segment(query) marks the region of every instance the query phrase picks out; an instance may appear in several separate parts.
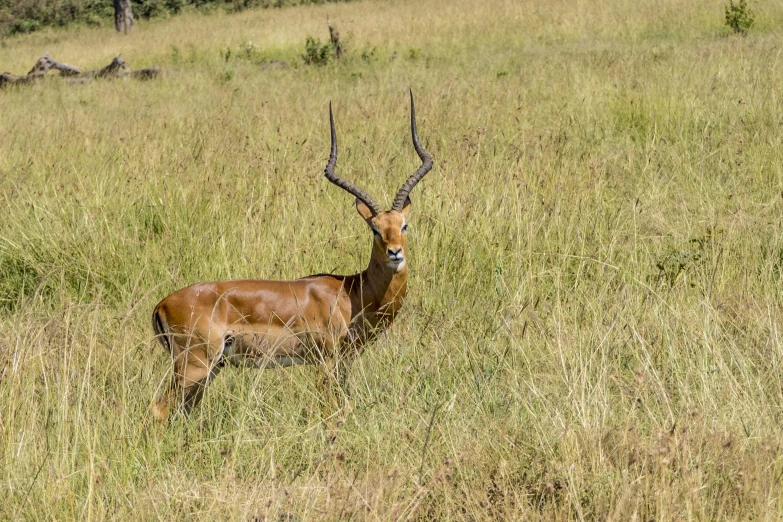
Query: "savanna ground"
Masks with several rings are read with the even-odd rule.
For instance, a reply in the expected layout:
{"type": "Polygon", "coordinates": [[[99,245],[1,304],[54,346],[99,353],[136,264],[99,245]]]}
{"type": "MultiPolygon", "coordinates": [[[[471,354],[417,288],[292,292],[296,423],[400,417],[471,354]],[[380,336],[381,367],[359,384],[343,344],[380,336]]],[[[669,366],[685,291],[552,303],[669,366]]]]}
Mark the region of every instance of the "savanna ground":
{"type": "Polygon", "coordinates": [[[47,49],[56,60],[96,69],[120,53],[135,69],[160,64],[167,73],[159,80],[68,84],[57,78],[0,93],[0,519],[161,519],[301,520],[320,519],[774,520],[783,518],[783,234],[780,226],[783,201],[783,3],[755,1],[756,25],[746,38],[727,34],[721,1],[587,2],[407,1],[361,2],[207,16],[195,14],[141,24],[126,38],[105,27],[42,32],[1,41],[0,68],[22,75],[47,49]],[[223,370],[192,417],[175,416],[166,428],[150,423],[148,405],[171,369],[169,357],[152,339],[149,315],[156,301],[175,289],[198,280],[254,277],[284,279],[319,272],[361,271],[369,256],[371,236],[348,196],[321,176],[328,153],[328,101],[334,102],[341,152],[337,171],[389,204],[398,186],[418,165],[408,133],[408,87],[416,92],[420,134],[437,165],[412,194],[410,291],[400,318],[361,358],[350,376],[353,411],[324,419],[312,368],[223,370]],[[305,66],[300,57],[308,34],[325,40],[327,12],[348,42],[345,61],[321,67],[305,66]],[[260,69],[266,60],[296,61],[296,67],[260,69]]]}

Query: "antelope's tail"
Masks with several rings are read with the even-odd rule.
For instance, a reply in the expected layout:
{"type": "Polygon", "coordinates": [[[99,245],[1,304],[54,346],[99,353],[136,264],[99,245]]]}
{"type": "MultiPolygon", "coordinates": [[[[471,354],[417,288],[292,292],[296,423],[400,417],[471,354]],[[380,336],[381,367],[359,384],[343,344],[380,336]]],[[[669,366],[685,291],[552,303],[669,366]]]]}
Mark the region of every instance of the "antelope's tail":
{"type": "Polygon", "coordinates": [[[172,348],[168,333],[164,314],[159,305],[155,307],[152,316],[152,326],[155,333],[155,337],[165,349],[172,353],[172,348]]]}

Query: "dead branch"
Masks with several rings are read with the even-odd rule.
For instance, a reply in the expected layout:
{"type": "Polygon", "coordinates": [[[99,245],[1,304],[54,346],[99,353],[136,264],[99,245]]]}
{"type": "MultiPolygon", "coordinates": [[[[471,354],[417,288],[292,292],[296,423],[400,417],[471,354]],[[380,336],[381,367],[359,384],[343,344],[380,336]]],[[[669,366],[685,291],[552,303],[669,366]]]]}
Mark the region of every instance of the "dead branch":
{"type": "Polygon", "coordinates": [[[27,77],[19,77],[15,76],[7,72],[0,75],[0,89],[8,85],[17,85],[27,83],[27,77]]]}
{"type": "Polygon", "coordinates": [[[32,68],[27,74],[29,76],[35,74],[43,73],[44,74],[50,70],[51,66],[49,56],[48,58],[48,51],[44,56],[38,59],[32,68]]]}
{"type": "Polygon", "coordinates": [[[97,78],[102,78],[119,77],[124,76],[130,73],[130,69],[122,57],[115,57],[109,65],[99,70],[90,72],[84,74],[89,74],[97,78]]]}
{"type": "Polygon", "coordinates": [[[126,61],[121,57],[114,58],[110,64],[98,70],[86,71],[71,65],[59,62],[49,57],[48,52],[39,58],[26,76],[16,76],[7,72],[0,75],[0,89],[9,85],[22,85],[29,84],[43,77],[52,69],[57,70],[61,76],[68,77],[68,81],[74,83],[81,83],[90,81],[94,79],[105,79],[129,77],[141,80],[147,80],[159,77],[161,69],[157,66],[132,72],[126,61]]]}
{"type": "Polygon", "coordinates": [[[343,47],[340,38],[339,33],[335,27],[331,23],[327,16],[327,23],[330,35],[330,41],[332,45],[334,51],[335,57],[337,60],[341,59],[343,51],[343,47]]]}
{"type": "Polygon", "coordinates": [[[77,67],[62,63],[58,62],[54,60],[50,59],[51,68],[58,70],[62,76],[74,76],[78,75],[82,73],[81,69],[77,67]]]}
{"type": "Polygon", "coordinates": [[[58,70],[62,76],[75,76],[83,73],[80,68],[61,63],[49,57],[48,52],[35,63],[32,69],[28,72],[28,76],[35,74],[44,74],[51,69],[58,70]]]}
{"type": "Polygon", "coordinates": [[[160,72],[160,67],[157,65],[151,68],[147,68],[131,72],[131,76],[139,80],[148,80],[153,79],[159,76],[160,72]]]}

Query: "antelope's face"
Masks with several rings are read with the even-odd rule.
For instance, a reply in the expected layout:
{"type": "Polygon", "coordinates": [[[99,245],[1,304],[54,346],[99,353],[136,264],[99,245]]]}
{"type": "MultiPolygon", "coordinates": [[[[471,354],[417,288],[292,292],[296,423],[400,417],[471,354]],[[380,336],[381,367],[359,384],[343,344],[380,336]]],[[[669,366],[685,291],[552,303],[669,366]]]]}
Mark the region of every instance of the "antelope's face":
{"type": "Polygon", "coordinates": [[[365,220],[373,234],[373,257],[382,261],[388,268],[398,271],[406,267],[407,251],[407,244],[406,235],[408,226],[407,219],[410,208],[409,198],[401,211],[391,210],[373,215],[369,208],[362,202],[357,200],[357,211],[365,220]]]}
{"type": "Polygon", "coordinates": [[[410,208],[409,193],[416,185],[433,167],[432,157],[422,148],[417,132],[414,102],[411,91],[411,133],[414,149],[422,161],[421,166],[409,177],[398,191],[389,211],[384,211],[368,193],[335,174],[337,159],[337,144],[333,113],[330,102],[330,120],[331,152],[324,173],[328,180],[356,197],[356,209],[366,221],[374,236],[374,243],[372,257],[376,261],[395,271],[403,270],[406,266],[407,254],[407,243],[406,239],[407,219],[410,208]]]}

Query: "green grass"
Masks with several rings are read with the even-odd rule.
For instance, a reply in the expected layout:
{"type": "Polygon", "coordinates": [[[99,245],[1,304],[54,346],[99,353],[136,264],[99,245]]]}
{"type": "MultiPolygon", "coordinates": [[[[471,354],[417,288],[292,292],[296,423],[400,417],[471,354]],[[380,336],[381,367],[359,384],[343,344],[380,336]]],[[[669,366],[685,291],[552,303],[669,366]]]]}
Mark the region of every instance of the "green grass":
{"type": "Polygon", "coordinates": [[[597,8],[570,2],[360,2],[208,16],[193,14],[141,24],[130,38],[107,28],[41,32],[1,41],[0,68],[23,75],[46,49],[56,59],[91,70],[120,53],[134,69],[160,64],[166,73],[160,80],[68,84],[54,77],[33,86],[0,91],[0,495],[0,519],[315,519],[776,520],[783,517],[783,368],[783,233],[780,226],[783,186],[783,69],[781,59],[783,5],[772,0],[753,2],[757,25],[746,37],[729,36],[721,3],[666,0],[652,5],[612,0],[597,8]],[[312,368],[260,371],[229,368],[221,373],[191,418],[175,417],[165,429],[152,425],[147,407],[171,368],[166,354],[153,340],[148,316],[159,298],[193,281],[247,277],[285,279],[317,272],[363,270],[369,256],[371,235],[353,208],[352,198],[322,178],[328,151],[328,102],[333,101],[341,150],[337,171],[389,205],[399,185],[419,165],[409,139],[407,89],[416,93],[419,133],[436,166],[412,194],[410,288],[401,317],[356,363],[349,378],[355,409],[343,418],[322,419],[312,368]],[[347,60],[323,67],[305,66],[300,58],[307,35],[325,40],[327,12],[347,40],[347,60]],[[273,58],[296,62],[295,67],[261,70],[260,64],[273,58]]]}

